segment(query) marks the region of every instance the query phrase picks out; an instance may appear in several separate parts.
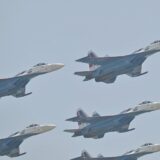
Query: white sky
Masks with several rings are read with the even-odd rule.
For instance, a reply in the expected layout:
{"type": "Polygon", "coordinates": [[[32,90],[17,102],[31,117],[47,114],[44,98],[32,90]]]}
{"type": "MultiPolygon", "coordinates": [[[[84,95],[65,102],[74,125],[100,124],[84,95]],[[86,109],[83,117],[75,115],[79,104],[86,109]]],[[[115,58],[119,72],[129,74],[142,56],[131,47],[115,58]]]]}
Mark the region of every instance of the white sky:
{"type": "MultiPolygon", "coordinates": [[[[87,64],[76,63],[75,60],[86,55],[89,50],[95,51],[98,55],[102,56],[107,54],[115,56],[128,54],[139,48],[144,47],[154,40],[160,39],[160,12],[159,8],[160,4],[160,0],[136,0],[132,1],[124,0],[119,1],[115,0],[56,0],[0,0],[0,52],[1,56],[0,61],[0,73],[1,77],[7,77],[12,76],[40,62],[47,62],[51,63],[56,62],[64,63],[65,67],[62,70],[36,78],[27,86],[27,92],[31,91],[34,93],[27,97],[17,99],[12,97],[8,97],[0,99],[0,137],[5,137],[18,130],[20,130],[32,123],[53,123],[57,125],[56,129],[45,134],[33,137],[25,141],[20,147],[22,152],[27,151],[27,155],[17,158],[20,160],[51,159],[66,160],[80,155],[82,149],[86,149],[94,156],[101,152],[104,156],[114,156],[119,155],[131,149],[134,149],[147,142],[160,143],[160,136],[159,122],[160,120],[159,111],[139,116],[132,122],[131,127],[136,127],[135,131],[123,134],[113,133],[106,134],[104,138],[99,140],[85,139],[83,137],[73,138],[62,130],[69,128],[76,128],[77,124],[65,122],[65,119],[75,115],[77,108],[82,108],[90,114],[95,110],[103,115],[116,114],[145,100],[160,101],[159,86],[160,78],[159,74],[160,62],[159,64],[160,55],[157,54],[149,58],[143,65],[143,71],[150,71],[147,75],[136,78],[132,78],[125,76],[118,77],[117,81],[113,84],[109,85],[92,81],[87,82],[83,82],[81,77],[74,76],[72,72],[83,70],[88,70],[87,64]]],[[[159,159],[160,152],[140,159],[142,160],[159,159]]],[[[1,157],[5,160],[10,159],[7,157],[1,157]]]]}

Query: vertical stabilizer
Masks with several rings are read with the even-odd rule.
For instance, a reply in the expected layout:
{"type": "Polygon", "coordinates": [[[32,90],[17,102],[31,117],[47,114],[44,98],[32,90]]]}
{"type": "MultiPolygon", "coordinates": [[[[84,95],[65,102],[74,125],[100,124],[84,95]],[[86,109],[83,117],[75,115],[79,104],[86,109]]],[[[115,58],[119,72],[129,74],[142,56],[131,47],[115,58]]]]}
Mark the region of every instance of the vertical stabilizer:
{"type": "Polygon", "coordinates": [[[85,123],[82,121],[88,118],[88,115],[81,109],[80,108],[77,112],[77,116],[79,120],[78,123],[79,129],[81,129],[87,126],[87,123],[85,123]]]}
{"type": "Polygon", "coordinates": [[[81,154],[82,158],[87,160],[87,159],[91,158],[90,154],[86,151],[85,150],[81,152],[83,153],[81,154]]]}
{"type": "MultiPolygon", "coordinates": [[[[97,58],[98,56],[92,51],[91,51],[88,53],[88,57],[91,58],[97,58]]],[[[89,70],[92,71],[93,71],[98,68],[98,66],[93,64],[89,64],[89,70]]]]}

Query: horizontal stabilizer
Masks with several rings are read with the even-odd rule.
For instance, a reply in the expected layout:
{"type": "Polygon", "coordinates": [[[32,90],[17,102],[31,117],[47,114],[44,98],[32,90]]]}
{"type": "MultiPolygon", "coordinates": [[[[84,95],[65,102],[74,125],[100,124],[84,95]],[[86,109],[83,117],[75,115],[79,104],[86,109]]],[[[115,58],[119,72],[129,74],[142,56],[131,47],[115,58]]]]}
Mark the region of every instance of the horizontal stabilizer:
{"type": "Polygon", "coordinates": [[[97,57],[97,55],[92,51],[90,51],[86,57],[81,58],[75,61],[79,62],[88,63],[88,61],[92,59],[96,59],[97,57]]]}
{"type": "Polygon", "coordinates": [[[27,96],[33,93],[31,92],[24,94],[24,96],[27,96]]]}
{"type": "Polygon", "coordinates": [[[66,121],[79,122],[79,118],[78,117],[74,117],[72,118],[66,119],[66,121]]]}
{"type": "Polygon", "coordinates": [[[79,131],[81,129],[68,129],[64,130],[64,132],[74,133],[79,131]]]}
{"type": "Polygon", "coordinates": [[[91,76],[93,72],[94,71],[83,71],[79,72],[75,72],[74,74],[76,75],[83,76],[91,76]]]}
{"type": "Polygon", "coordinates": [[[27,152],[22,152],[24,153],[21,153],[17,156],[21,156],[27,154],[27,152]]]}

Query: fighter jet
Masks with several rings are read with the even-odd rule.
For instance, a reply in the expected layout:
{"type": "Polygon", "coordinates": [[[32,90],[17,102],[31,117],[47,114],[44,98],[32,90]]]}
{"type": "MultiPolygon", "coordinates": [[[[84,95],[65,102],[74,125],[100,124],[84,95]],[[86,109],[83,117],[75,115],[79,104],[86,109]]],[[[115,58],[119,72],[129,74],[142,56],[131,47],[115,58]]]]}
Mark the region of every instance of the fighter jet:
{"type": "Polygon", "coordinates": [[[95,158],[91,157],[87,151],[83,151],[80,157],[74,158],[70,160],[136,160],[141,157],[145,155],[153,153],[158,152],[160,151],[160,145],[158,144],[147,143],[134,150],[132,150],[122,155],[113,157],[103,157],[100,153],[97,158],[95,158]]]}
{"type": "Polygon", "coordinates": [[[40,63],[34,66],[30,69],[22,72],[13,77],[9,78],[0,79],[0,97],[8,96],[11,95],[17,98],[26,96],[31,94],[33,92],[27,93],[25,93],[25,87],[31,79],[37,76],[51,72],[55,71],[62,68],[64,65],[59,63],[53,64],[40,63]]]}
{"type": "Polygon", "coordinates": [[[119,75],[125,74],[131,77],[137,77],[149,73],[146,71],[147,72],[142,72],[142,65],[145,60],[150,56],[160,51],[160,41],[158,40],[159,41],[155,41],[146,47],[135,51],[132,54],[123,56],[111,57],[108,56],[104,57],[98,57],[94,52],[90,52],[87,57],[86,57],[76,60],[77,62],[81,62],[89,64],[89,69],[91,70],[87,71],[75,72],[76,75],[83,76],[85,77],[84,81],[89,81],[87,80],[95,79],[96,82],[113,83],[119,75]]]}
{"type": "Polygon", "coordinates": [[[0,139],[0,156],[16,157],[26,154],[26,152],[22,153],[20,153],[20,151],[19,147],[22,142],[26,139],[32,136],[47,132],[55,128],[56,126],[52,124],[43,125],[33,124],[31,125],[30,125],[23,130],[21,131],[19,131],[13,134],[6,138],[0,139]]]}
{"type": "Polygon", "coordinates": [[[136,128],[131,128],[130,130],[129,126],[132,120],[137,116],[143,113],[151,112],[152,111],[159,110],[160,108],[160,103],[156,102],[145,101],[135,106],[137,107],[127,109],[127,110],[121,112],[121,113],[114,115],[105,116],[101,116],[96,112],[95,111],[91,117],[89,117],[83,110],[79,109],[77,112],[77,116],[72,118],[67,119],[66,121],[78,122],[79,128],[77,129],[68,129],[64,130],[65,132],[74,133],[72,137],[82,136],[85,138],[92,138],[96,139],[103,138],[105,134],[106,133],[111,132],[115,132],[122,133],[131,131],[135,129],[136,128]]]}

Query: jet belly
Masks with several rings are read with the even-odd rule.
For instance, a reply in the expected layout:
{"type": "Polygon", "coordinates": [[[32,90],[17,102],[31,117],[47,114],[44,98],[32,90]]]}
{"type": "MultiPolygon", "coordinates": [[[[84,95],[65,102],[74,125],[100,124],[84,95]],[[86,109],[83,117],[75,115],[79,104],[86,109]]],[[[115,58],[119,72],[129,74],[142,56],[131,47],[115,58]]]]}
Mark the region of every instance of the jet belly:
{"type": "Polygon", "coordinates": [[[104,120],[95,124],[92,124],[87,127],[86,128],[88,132],[89,135],[93,136],[93,137],[101,134],[105,134],[107,132],[111,132],[116,130],[117,127],[118,129],[121,124],[119,120],[117,119],[113,119],[111,120],[104,120]]]}
{"type": "Polygon", "coordinates": [[[95,77],[96,81],[101,81],[106,79],[110,79],[119,75],[124,74],[130,71],[131,69],[130,70],[130,65],[129,61],[128,61],[123,58],[124,59],[120,59],[116,61],[113,63],[111,63],[103,65],[96,70],[95,73],[95,77]]]}

